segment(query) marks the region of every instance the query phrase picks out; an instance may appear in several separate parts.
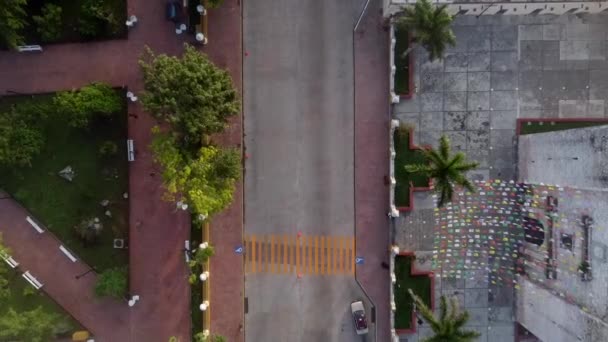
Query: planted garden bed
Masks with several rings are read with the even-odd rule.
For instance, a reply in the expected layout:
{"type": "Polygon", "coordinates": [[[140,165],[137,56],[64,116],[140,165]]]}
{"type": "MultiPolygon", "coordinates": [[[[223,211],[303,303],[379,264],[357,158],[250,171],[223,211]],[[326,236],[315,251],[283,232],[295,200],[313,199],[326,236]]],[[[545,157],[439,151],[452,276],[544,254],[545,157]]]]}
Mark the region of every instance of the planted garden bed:
{"type": "Polygon", "coordinates": [[[423,154],[419,149],[414,146],[410,146],[410,129],[404,127],[400,127],[394,131],[393,137],[396,155],[395,158],[395,176],[396,180],[395,193],[395,206],[399,208],[411,208],[410,197],[410,192],[413,190],[411,186],[424,188],[429,187],[429,179],[423,175],[419,174],[414,174],[408,173],[405,169],[405,165],[424,163],[425,159],[423,154]]]}
{"type": "Polygon", "coordinates": [[[399,95],[408,95],[410,92],[410,63],[411,53],[406,56],[402,56],[409,47],[409,39],[408,32],[402,29],[395,28],[395,36],[396,42],[394,50],[394,61],[396,69],[395,71],[394,82],[395,93],[399,95]]]}
{"type": "Polygon", "coordinates": [[[431,307],[431,291],[433,291],[431,278],[427,274],[419,275],[411,275],[411,268],[414,256],[412,255],[397,255],[395,258],[395,272],[396,282],[393,287],[396,309],[394,316],[394,327],[398,330],[407,330],[413,328],[412,323],[414,303],[407,289],[412,289],[413,292],[420,297],[427,306],[431,307]]]}
{"type": "Polygon", "coordinates": [[[591,120],[581,121],[558,121],[553,121],[549,120],[522,120],[519,122],[520,128],[519,134],[525,135],[526,134],[542,133],[547,132],[564,130],[588,127],[604,125],[608,125],[608,121],[600,119],[596,121],[591,120]]]}
{"type": "MultiPolygon", "coordinates": [[[[122,195],[128,192],[128,166],[126,148],[127,124],[126,101],[120,111],[107,116],[93,116],[86,127],[72,127],[55,116],[40,117],[36,122],[40,127],[44,141],[40,152],[33,155],[29,165],[0,165],[0,188],[8,192],[28,210],[66,245],[88,264],[96,268],[98,272],[109,268],[128,265],[128,250],[114,248],[114,238],[127,239],[129,222],[129,201],[122,195]],[[76,227],[97,217],[99,225],[95,236],[85,237],[76,227]],[[72,169],[74,178],[70,181],[58,174],[68,166],[72,169]]],[[[0,113],[24,106],[38,105],[48,109],[53,107],[53,94],[4,97],[0,99],[0,113]]],[[[123,90],[117,90],[120,101],[125,98],[123,90]]]]}

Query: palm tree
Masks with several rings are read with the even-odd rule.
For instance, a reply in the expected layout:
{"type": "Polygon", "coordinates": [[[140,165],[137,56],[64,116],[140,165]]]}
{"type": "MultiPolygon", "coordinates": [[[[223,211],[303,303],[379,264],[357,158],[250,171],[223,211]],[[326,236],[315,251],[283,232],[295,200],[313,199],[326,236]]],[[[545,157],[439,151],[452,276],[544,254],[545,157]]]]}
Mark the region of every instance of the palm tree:
{"type": "Polygon", "coordinates": [[[446,296],[440,296],[440,310],[438,319],[434,314],[432,310],[423,302],[421,298],[414,294],[412,290],[408,289],[410,295],[414,301],[416,309],[429,324],[435,335],[422,341],[425,342],[471,342],[476,340],[480,335],[477,331],[467,330],[463,330],[462,328],[469,318],[469,313],[465,311],[460,312],[457,297],[452,297],[450,301],[451,307],[449,311],[446,296]]]}
{"type": "Polygon", "coordinates": [[[447,12],[445,4],[440,6],[435,6],[428,0],[418,0],[414,6],[404,7],[402,12],[396,21],[398,28],[406,30],[412,35],[411,45],[404,53],[402,57],[407,56],[414,48],[416,44],[422,45],[429,53],[429,57],[431,61],[443,57],[447,45],[455,45],[456,39],[454,34],[450,27],[453,17],[447,12]]]}
{"type": "Polygon", "coordinates": [[[432,148],[424,149],[423,152],[427,163],[405,165],[406,171],[410,173],[420,173],[426,175],[428,178],[433,180],[434,190],[441,195],[437,207],[441,207],[452,199],[455,184],[462,186],[471,192],[475,192],[475,188],[471,182],[465,177],[466,172],[475,168],[479,165],[477,162],[466,162],[464,153],[461,152],[451,155],[450,141],[446,136],[442,136],[440,140],[440,146],[438,151],[432,148]]]}

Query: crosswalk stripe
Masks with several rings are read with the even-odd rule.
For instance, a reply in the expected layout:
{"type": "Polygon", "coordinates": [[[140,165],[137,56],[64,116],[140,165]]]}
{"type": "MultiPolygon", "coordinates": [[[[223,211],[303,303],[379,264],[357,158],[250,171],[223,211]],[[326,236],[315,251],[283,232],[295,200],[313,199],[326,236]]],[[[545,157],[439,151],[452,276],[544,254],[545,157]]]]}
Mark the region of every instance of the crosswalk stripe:
{"type": "Polygon", "coordinates": [[[333,275],[354,274],[356,265],[354,261],[355,255],[355,241],[353,237],[343,236],[308,235],[303,236],[268,234],[264,235],[253,235],[245,236],[244,244],[246,253],[244,257],[246,264],[246,272],[253,273],[291,274],[302,275],[333,275]]]}

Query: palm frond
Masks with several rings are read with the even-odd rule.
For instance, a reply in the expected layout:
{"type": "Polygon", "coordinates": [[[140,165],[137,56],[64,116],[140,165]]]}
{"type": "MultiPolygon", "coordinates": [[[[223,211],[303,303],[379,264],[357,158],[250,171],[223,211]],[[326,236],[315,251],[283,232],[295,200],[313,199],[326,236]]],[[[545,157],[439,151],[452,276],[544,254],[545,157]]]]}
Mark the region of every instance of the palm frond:
{"type": "Polygon", "coordinates": [[[449,160],[451,147],[450,149],[450,142],[449,138],[446,135],[442,135],[440,139],[440,153],[444,160],[449,160]]]}
{"type": "Polygon", "coordinates": [[[409,164],[404,166],[406,171],[409,173],[416,173],[429,175],[428,174],[433,171],[433,168],[427,164],[409,164]]]}

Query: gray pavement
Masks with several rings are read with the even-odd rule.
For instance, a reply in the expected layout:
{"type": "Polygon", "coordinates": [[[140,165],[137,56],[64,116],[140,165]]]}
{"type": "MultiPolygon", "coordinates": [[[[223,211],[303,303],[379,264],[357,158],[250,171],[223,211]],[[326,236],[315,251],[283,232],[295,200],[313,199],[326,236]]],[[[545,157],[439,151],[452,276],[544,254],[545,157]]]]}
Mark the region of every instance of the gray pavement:
{"type": "MultiPolygon", "coordinates": [[[[353,26],[360,1],[318,1],[274,0],[244,2],[244,49],[247,55],[244,61],[244,93],[245,141],[248,158],[245,165],[245,234],[289,234],[354,236],[353,75],[353,26]]],[[[247,341],[358,341],[348,310],[351,301],[365,298],[352,275],[305,275],[300,279],[293,275],[255,274],[247,273],[244,293],[248,300],[248,312],[245,318],[245,336],[247,341]]]]}
{"type": "MultiPolygon", "coordinates": [[[[604,15],[566,15],[562,16],[483,16],[478,19],[474,16],[459,16],[453,24],[458,43],[448,51],[444,60],[431,63],[422,48],[415,51],[415,78],[416,92],[412,100],[404,100],[394,108],[394,117],[416,126],[415,142],[419,144],[436,145],[441,134],[449,135],[455,149],[464,150],[469,158],[480,162],[480,168],[472,173],[472,178],[516,180],[516,166],[517,162],[515,128],[516,118],[546,118],[607,117],[605,102],[608,98],[608,64],[607,60],[608,17],[604,15]]],[[[484,333],[478,341],[513,341],[513,291],[506,287],[496,287],[444,279],[436,282],[436,295],[454,293],[471,313],[470,326],[484,333]]],[[[405,250],[431,250],[433,242],[432,202],[428,193],[418,193],[414,202],[415,212],[406,213],[396,220],[394,236],[395,242],[405,250]]],[[[423,327],[417,333],[404,339],[411,342],[429,334],[428,328],[423,327]]]]}

